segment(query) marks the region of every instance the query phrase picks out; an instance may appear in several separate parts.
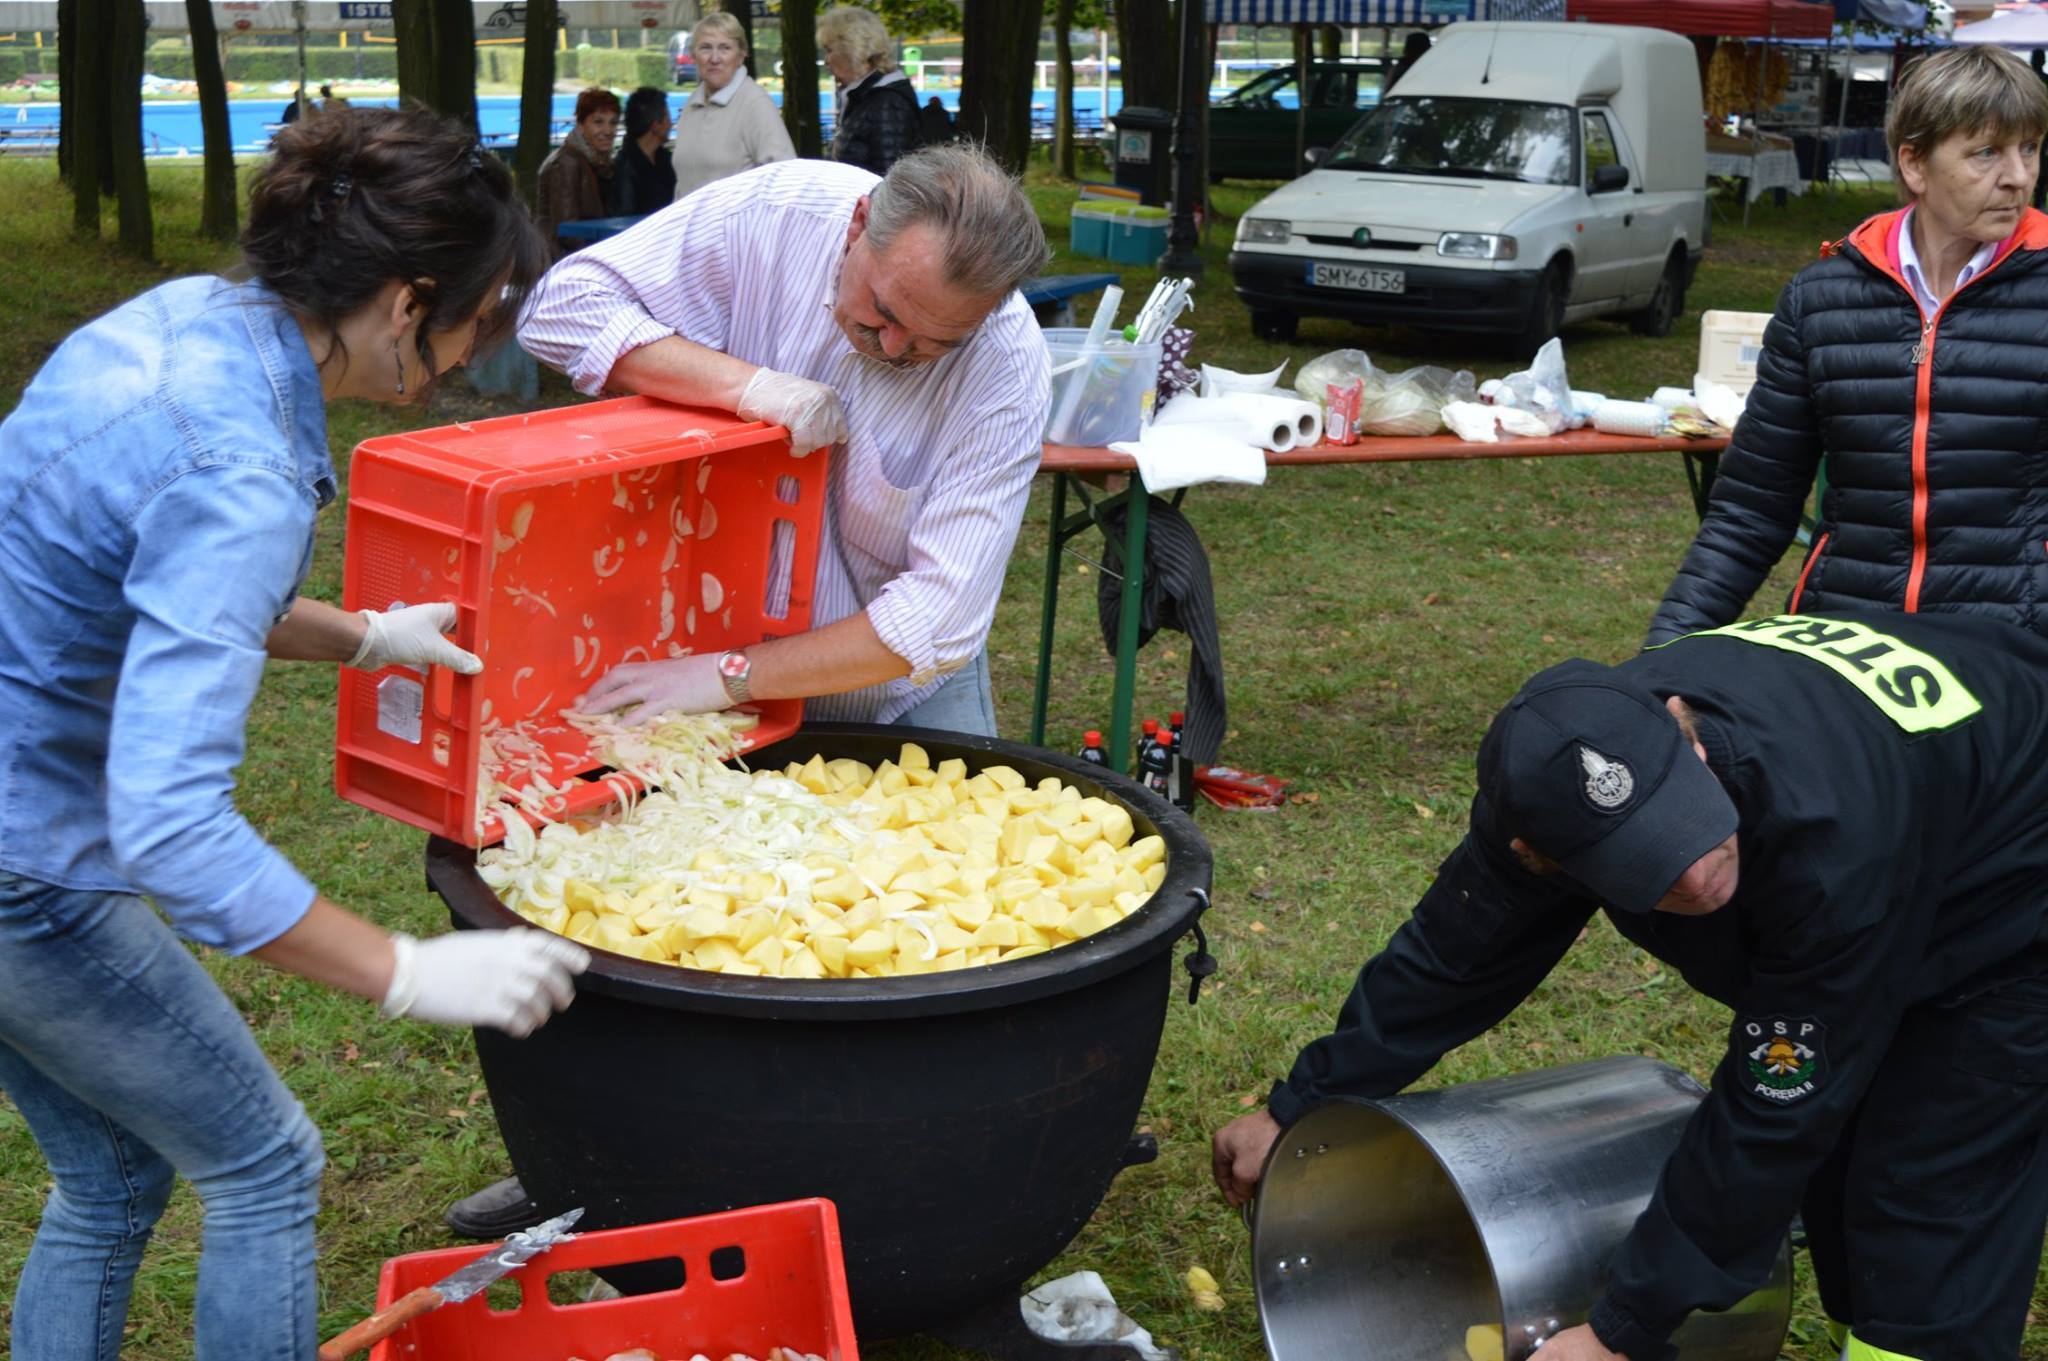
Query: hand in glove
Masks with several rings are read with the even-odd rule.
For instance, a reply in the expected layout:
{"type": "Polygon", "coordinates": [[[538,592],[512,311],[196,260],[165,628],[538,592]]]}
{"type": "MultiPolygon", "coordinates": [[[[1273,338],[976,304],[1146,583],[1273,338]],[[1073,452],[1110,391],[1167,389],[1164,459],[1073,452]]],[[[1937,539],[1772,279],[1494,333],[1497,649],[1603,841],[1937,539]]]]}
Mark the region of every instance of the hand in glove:
{"type": "Polygon", "coordinates": [[[793,454],[803,456],[815,449],[843,442],[848,434],[844,411],[837,393],[829,387],[798,376],[763,368],[758,369],[744,390],[736,413],[741,417],[781,425],[788,430],[793,454]]]}
{"type": "Polygon", "coordinates": [[[456,625],[456,606],[451,602],[436,602],[382,612],[360,611],[368,623],[360,648],[346,665],[371,672],[398,664],[423,669],[432,665],[446,666],[462,674],[476,674],[482,670],[481,659],[457,646],[445,636],[456,625]]]}
{"type": "Polygon", "coordinates": [[[572,978],[589,967],[590,953],[572,941],[534,929],[457,931],[421,942],[401,933],[393,936],[395,969],[380,1011],[386,1018],[406,1016],[433,1023],[497,1028],[515,1037],[525,1037],[573,1000],[572,978]]]}
{"type": "Polygon", "coordinates": [[[721,653],[710,653],[656,662],[622,664],[611,669],[573,705],[578,711],[591,714],[608,713],[635,704],[640,706],[628,721],[639,725],[671,711],[688,714],[716,712],[731,707],[732,701],[718,669],[721,653]]]}

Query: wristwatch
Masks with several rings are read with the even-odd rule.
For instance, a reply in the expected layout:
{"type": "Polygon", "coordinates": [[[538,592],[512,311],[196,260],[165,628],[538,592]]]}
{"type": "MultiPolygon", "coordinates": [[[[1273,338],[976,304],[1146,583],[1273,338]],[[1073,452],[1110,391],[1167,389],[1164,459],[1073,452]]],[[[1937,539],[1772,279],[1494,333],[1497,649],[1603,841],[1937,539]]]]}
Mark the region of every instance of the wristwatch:
{"type": "Polygon", "coordinates": [[[717,670],[729,699],[735,705],[748,702],[752,697],[749,683],[751,663],[744,650],[729,650],[718,659],[717,670]]]}

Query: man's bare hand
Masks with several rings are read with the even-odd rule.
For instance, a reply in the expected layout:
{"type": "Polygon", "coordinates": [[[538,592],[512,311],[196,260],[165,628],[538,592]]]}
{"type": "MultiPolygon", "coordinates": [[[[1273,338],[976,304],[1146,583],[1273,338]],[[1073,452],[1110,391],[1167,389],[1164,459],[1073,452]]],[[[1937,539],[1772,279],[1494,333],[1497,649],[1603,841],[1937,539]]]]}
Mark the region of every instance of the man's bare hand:
{"type": "Polygon", "coordinates": [[[1588,1325],[1579,1325],[1559,1333],[1542,1343],[1536,1354],[1544,1361],[1630,1361],[1627,1357],[1606,1348],[1588,1325]]]}
{"type": "Polygon", "coordinates": [[[1236,1118],[1215,1132],[1212,1144],[1212,1174],[1231,1207],[1241,1207],[1252,1198],[1268,1154],[1282,1132],[1279,1123],[1264,1109],[1236,1118]]]}

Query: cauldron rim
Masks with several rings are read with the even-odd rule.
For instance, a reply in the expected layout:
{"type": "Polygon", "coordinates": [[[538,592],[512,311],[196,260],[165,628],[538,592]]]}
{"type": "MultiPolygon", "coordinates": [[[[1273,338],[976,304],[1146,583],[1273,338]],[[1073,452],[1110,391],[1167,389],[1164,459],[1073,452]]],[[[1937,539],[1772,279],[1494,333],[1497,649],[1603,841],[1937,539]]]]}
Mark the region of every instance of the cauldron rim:
{"type": "MultiPolygon", "coordinates": [[[[784,748],[818,748],[821,741],[915,742],[931,751],[934,762],[956,755],[1038,766],[1091,794],[1119,803],[1165,841],[1167,872],[1159,888],[1136,914],[1099,933],[1024,959],[940,973],[876,979],[812,980],[734,976],[647,962],[592,946],[592,966],[578,981],[579,991],[677,1010],[755,1018],[814,1021],[929,1017],[1003,1007],[1068,992],[1145,963],[1193,927],[1207,905],[1213,863],[1210,852],[1191,816],[1128,777],[1056,752],[995,738],[898,725],[806,724],[791,735],[747,755],[765,766],[784,748]]],[[[445,900],[457,929],[523,927],[529,923],[499,901],[475,870],[476,848],[433,836],[426,845],[427,886],[445,900]]]]}

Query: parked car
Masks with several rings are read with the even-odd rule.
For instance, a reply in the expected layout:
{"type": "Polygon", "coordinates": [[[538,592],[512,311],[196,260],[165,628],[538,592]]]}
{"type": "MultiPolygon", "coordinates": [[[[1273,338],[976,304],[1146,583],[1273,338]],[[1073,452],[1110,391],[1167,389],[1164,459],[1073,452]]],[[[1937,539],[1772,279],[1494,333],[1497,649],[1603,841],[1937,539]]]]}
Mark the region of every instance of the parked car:
{"type": "MultiPolygon", "coordinates": [[[[1210,178],[1289,178],[1302,170],[1296,159],[1300,96],[1297,66],[1289,65],[1268,70],[1210,104],[1208,127],[1210,178]]],[[[1313,63],[1310,68],[1310,99],[1307,120],[1307,146],[1329,146],[1357,120],[1359,112],[1377,105],[1381,83],[1378,59],[1313,63]]]]}
{"type": "Polygon", "coordinates": [[[1450,26],[1387,100],[1315,159],[1317,169],[1256,203],[1241,219],[1230,261],[1236,292],[1250,309],[1256,334],[1289,340],[1303,315],[1506,335],[1527,353],[1574,320],[1624,314],[1640,334],[1665,335],[1678,314],[1707,240],[1702,104],[1694,48],[1680,36],[1643,28],[1579,24],[1462,22],[1450,26]]]}
{"type": "Polygon", "coordinates": [[[693,57],[689,52],[690,30],[682,30],[673,34],[668,45],[668,54],[671,71],[671,84],[676,85],[695,84],[698,80],[698,71],[693,57]]]}

